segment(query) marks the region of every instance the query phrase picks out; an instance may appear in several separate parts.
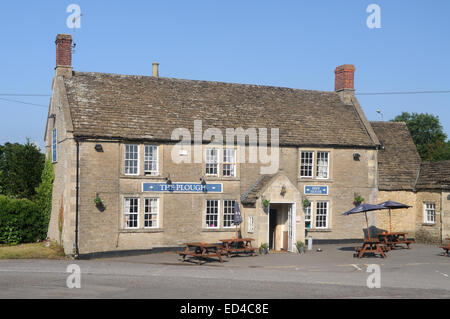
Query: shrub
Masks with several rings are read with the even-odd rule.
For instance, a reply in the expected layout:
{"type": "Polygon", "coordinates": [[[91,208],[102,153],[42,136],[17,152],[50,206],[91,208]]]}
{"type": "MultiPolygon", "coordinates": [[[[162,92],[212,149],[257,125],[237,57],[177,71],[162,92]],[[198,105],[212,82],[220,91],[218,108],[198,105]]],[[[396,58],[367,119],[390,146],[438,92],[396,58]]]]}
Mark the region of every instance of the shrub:
{"type": "Polygon", "coordinates": [[[44,217],[37,204],[27,199],[12,199],[2,195],[0,195],[0,244],[9,244],[30,243],[45,238],[46,232],[43,228],[43,223],[44,217]]]}
{"type": "Polygon", "coordinates": [[[36,195],[34,200],[38,207],[41,213],[44,215],[42,227],[42,231],[44,232],[44,238],[47,231],[51,213],[52,205],[52,193],[54,176],[53,167],[52,163],[48,160],[46,160],[43,171],[42,170],[41,182],[36,189],[36,195]]]}

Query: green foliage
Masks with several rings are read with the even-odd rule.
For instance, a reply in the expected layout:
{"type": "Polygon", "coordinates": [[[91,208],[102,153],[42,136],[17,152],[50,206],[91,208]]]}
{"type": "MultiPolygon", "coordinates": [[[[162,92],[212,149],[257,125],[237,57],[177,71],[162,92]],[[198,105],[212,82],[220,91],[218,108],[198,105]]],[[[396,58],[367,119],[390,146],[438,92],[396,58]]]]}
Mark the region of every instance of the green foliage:
{"type": "Polygon", "coordinates": [[[262,201],[263,206],[267,208],[270,204],[270,200],[263,198],[262,201]]]}
{"type": "Polygon", "coordinates": [[[305,207],[309,207],[311,203],[309,200],[310,199],[305,198],[303,201],[303,206],[305,207]]]}
{"type": "Polygon", "coordinates": [[[46,238],[46,228],[43,227],[43,222],[44,216],[41,212],[37,204],[27,199],[14,199],[1,195],[0,196],[0,244],[8,244],[29,243],[46,238]]]}
{"type": "Polygon", "coordinates": [[[443,131],[443,128],[438,117],[427,113],[412,113],[404,112],[395,117],[392,121],[397,122],[406,122],[408,128],[410,132],[419,154],[424,161],[429,161],[446,160],[450,159],[450,144],[446,142],[447,136],[443,131]]]}
{"type": "Polygon", "coordinates": [[[34,200],[40,211],[43,215],[43,223],[42,227],[47,230],[51,214],[52,202],[52,194],[54,175],[53,168],[53,164],[48,160],[46,160],[43,171],[42,172],[41,181],[40,185],[36,189],[36,195],[34,200]]]}
{"type": "Polygon", "coordinates": [[[41,180],[41,176],[44,165],[45,157],[35,145],[28,141],[24,145],[16,143],[5,143],[4,145],[0,145],[0,194],[6,195],[10,197],[19,198],[26,198],[31,200],[35,194],[35,189],[39,184],[41,180]]]}
{"type": "Polygon", "coordinates": [[[363,203],[365,199],[363,198],[359,195],[357,195],[354,199],[354,203],[358,205],[362,203],[362,201],[363,203]]]}

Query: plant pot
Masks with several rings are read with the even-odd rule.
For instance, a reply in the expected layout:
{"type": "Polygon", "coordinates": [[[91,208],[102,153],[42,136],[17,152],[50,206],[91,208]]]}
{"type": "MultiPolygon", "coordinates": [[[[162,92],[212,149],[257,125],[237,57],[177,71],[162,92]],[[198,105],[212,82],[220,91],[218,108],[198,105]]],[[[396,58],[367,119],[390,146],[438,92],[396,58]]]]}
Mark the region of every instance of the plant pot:
{"type": "Polygon", "coordinates": [[[299,254],[304,254],[305,252],[305,251],[304,247],[300,246],[301,247],[297,247],[299,254]]]}

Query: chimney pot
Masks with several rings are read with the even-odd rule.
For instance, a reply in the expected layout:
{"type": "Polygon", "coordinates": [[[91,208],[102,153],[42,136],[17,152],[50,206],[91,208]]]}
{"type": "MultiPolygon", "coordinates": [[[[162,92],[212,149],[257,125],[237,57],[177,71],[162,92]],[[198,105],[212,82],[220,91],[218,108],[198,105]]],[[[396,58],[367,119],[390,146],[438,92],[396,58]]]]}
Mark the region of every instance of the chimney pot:
{"type": "Polygon", "coordinates": [[[152,72],[153,77],[159,77],[159,63],[153,63],[153,74],[152,72]]]}

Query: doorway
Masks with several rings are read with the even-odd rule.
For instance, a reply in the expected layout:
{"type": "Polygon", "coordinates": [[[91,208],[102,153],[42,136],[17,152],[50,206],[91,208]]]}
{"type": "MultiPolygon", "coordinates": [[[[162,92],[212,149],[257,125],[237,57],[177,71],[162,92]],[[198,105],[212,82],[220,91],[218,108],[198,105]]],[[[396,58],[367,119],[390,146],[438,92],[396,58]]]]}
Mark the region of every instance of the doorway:
{"type": "Polygon", "coordinates": [[[295,246],[295,207],[295,203],[270,203],[268,232],[269,244],[269,249],[273,250],[282,251],[280,250],[294,252],[295,246]]]}

